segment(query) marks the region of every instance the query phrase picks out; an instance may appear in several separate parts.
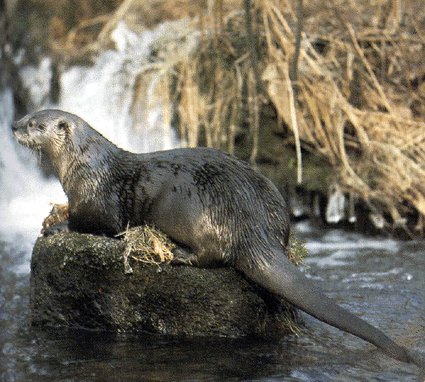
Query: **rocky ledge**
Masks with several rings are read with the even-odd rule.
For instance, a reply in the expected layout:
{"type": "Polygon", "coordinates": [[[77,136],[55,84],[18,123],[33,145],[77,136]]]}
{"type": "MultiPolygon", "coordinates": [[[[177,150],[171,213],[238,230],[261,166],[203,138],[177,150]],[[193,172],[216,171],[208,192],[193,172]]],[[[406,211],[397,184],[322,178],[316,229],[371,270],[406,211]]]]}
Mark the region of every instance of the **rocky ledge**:
{"type": "Polygon", "coordinates": [[[31,266],[31,321],[33,325],[129,332],[147,331],[153,333],[190,336],[216,336],[237,337],[249,335],[283,335],[293,332],[298,320],[294,308],[281,299],[262,289],[231,268],[204,269],[166,264],[151,265],[131,260],[132,274],[125,273],[123,255],[125,244],[123,240],[73,233],[63,233],[44,238],[39,238],[34,247],[31,266]]]}

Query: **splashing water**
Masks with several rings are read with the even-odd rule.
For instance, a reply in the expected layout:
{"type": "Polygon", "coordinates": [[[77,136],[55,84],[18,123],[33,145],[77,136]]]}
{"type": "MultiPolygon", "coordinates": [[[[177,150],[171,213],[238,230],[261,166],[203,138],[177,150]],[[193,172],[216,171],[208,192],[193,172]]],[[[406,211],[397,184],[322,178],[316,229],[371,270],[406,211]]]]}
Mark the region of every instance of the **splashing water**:
{"type": "MultiPolygon", "coordinates": [[[[175,36],[178,30],[188,33],[183,21],[160,24],[158,28],[137,33],[131,31],[124,23],[120,22],[110,37],[115,44],[115,49],[101,52],[92,66],[74,66],[64,70],[60,77],[60,94],[58,104],[49,104],[49,95],[52,76],[52,63],[50,58],[42,58],[38,67],[26,66],[21,69],[20,74],[22,82],[30,97],[30,103],[35,110],[46,108],[58,108],[78,115],[120,147],[135,152],[143,152],[173,148],[178,146],[178,141],[170,123],[170,119],[166,112],[169,107],[156,94],[156,89],[160,79],[156,73],[146,69],[156,45],[170,36],[175,36]],[[138,80],[144,76],[141,98],[145,101],[134,104],[135,90],[138,80]]],[[[9,90],[4,90],[0,95],[0,128],[2,139],[2,149],[0,153],[0,237],[8,237],[12,234],[25,237],[21,242],[25,244],[29,252],[40,230],[42,220],[49,212],[51,203],[65,203],[66,198],[58,181],[54,179],[46,179],[37,167],[35,155],[30,153],[28,149],[20,147],[13,138],[10,128],[14,116],[13,93],[9,90]]],[[[187,40],[187,50],[195,45],[195,37],[187,40]]]]}
{"type": "MultiPolygon", "coordinates": [[[[170,106],[163,103],[156,95],[156,90],[160,75],[149,70],[151,57],[157,43],[167,38],[170,34],[175,35],[175,30],[187,29],[181,21],[177,22],[164,23],[154,30],[147,30],[137,34],[131,31],[123,22],[119,22],[111,37],[116,46],[116,50],[109,50],[101,53],[92,67],[75,66],[65,71],[61,77],[61,92],[59,108],[77,114],[119,146],[125,149],[136,152],[143,152],[168,149],[176,147],[178,143],[176,135],[170,125],[170,120],[166,114],[170,106]],[[142,95],[137,94],[137,87],[143,76],[143,84],[142,95]],[[142,98],[143,102],[134,102],[137,97],[142,98]]],[[[194,44],[194,40],[189,40],[187,44],[189,50],[194,44]]]]}
{"type": "Polygon", "coordinates": [[[37,167],[36,160],[27,149],[21,148],[14,140],[10,127],[13,120],[14,109],[12,92],[7,89],[0,93],[0,127],[2,146],[0,161],[1,166],[0,177],[0,234],[2,238],[13,239],[14,243],[19,243],[29,251],[40,230],[42,220],[48,213],[50,209],[49,202],[63,202],[65,197],[59,183],[43,176],[37,167]]]}

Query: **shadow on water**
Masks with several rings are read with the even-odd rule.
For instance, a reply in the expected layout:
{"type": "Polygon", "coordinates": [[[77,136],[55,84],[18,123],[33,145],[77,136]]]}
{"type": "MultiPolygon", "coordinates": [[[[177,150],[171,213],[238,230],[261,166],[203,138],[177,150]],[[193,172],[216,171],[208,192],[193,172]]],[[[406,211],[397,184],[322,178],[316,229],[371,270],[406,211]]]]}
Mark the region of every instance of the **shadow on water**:
{"type": "MultiPolygon", "coordinates": [[[[285,366],[286,353],[278,350],[284,347],[261,340],[195,339],[179,339],[146,335],[141,335],[130,337],[101,333],[94,333],[83,331],[69,331],[65,333],[58,331],[32,331],[34,338],[21,355],[28,359],[26,365],[21,364],[17,380],[58,380],[87,381],[95,380],[110,381],[156,380],[160,381],[183,380],[220,380],[261,379],[265,376],[272,375],[278,367],[280,376],[289,375],[291,367],[285,366]]],[[[25,343],[26,336],[22,335],[20,340],[25,343]]]]}
{"type": "MultiPolygon", "coordinates": [[[[305,316],[306,326],[301,337],[228,339],[174,338],[144,334],[134,336],[78,330],[38,329],[29,327],[29,276],[28,269],[29,253],[24,249],[17,249],[18,239],[12,244],[0,241],[0,327],[0,381],[164,381],[247,380],[270,381],[415,381],[417,370],[413,366],[401,364],[386,357],[364,342],[305,316]]],[[[424,243],[405,243],[366,238],[337,231],[320,231],[299,225],[297,234],[308,240],[311,255],[305,266],[307,274],[318,282],[333,299],[384,330],[402,344],[425,349],[424,284],[422,271],[425,266],[424,243]]]]}

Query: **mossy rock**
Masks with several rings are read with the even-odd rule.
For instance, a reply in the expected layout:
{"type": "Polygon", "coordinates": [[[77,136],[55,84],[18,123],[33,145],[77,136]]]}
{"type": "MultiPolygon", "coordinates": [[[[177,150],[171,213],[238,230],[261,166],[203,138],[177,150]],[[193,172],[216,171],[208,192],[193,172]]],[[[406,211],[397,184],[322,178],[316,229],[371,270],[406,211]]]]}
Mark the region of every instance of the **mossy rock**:
{"type": "Polygon", "coordinates": [[[131,260],[132,274],[125,273],[122,254],[126,248],[123,240],[73,233],[64,233],[37,239],[33,252],[31,268],[31,321],[33,325],[128,332],[146,331],[161,334],[191,336],[215,336],[238,337],[250,335],[283,335],[292,333],[297,324],[297,316],[294,308],[283,300],[269,293],[247,279],[237,271],[229,267],[206,269],[166,264],[151,265],[131,260]]]}

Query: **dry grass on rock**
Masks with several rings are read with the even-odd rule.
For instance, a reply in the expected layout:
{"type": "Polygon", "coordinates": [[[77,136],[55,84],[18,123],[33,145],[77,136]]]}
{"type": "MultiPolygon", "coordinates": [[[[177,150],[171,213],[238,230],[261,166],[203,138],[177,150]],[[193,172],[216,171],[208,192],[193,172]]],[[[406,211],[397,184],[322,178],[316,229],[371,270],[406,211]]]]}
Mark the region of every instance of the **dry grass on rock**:
{"type": "Polygon", "coordinates": [[[125,273],[132,273],[132,269],[129,263],[129,259],[140,262],[153,265],[158,265],[162,263],[169,262],[173,259],[173,255],[172,251],[175,247],[175,245],[165,234],[150,226],[145,225],[129,228],[124,232],[116,236],[122,236],[125,243],[125,249],[123,253],[124,265],[125,273]]]}

